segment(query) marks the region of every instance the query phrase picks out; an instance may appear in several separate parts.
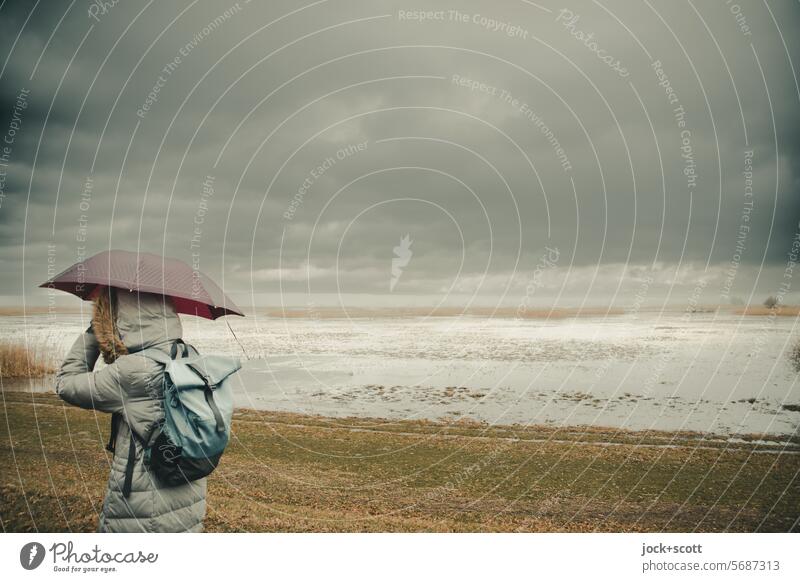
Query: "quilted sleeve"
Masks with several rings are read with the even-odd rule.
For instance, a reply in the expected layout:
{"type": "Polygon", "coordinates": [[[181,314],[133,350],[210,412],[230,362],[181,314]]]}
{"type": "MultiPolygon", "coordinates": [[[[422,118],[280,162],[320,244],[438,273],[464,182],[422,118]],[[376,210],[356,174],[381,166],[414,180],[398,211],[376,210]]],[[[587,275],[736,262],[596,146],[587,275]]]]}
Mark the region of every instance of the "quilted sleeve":
{"type": "Polygon", "coordinates": [[[71,348],[56,377],[56,391],[63,400],[78,407],[112,413],[122,411],[124,392],[120,379],[120,372],[117,363],[109,365],[97,372],[93,371],[100,352],[94,333],[90,329],[79,337],[71,348]]]}

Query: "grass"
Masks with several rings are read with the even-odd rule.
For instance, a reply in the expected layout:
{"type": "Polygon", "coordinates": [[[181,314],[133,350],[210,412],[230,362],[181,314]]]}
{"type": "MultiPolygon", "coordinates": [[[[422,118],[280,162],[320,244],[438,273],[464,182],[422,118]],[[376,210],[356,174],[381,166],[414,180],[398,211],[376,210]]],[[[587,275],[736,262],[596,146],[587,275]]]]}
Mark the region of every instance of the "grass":
{"type": "Polygon", "coordinates": [[[46,344],[32,344],[24,345],[6,342],[0,344],[0,377],[4,379],[27,378],[36,378],[46,376],[53,373],[57,370],[57,365],[53,356],[53,351],[46,344]]]}
{"type": "MultiPolygon", "coordinates": [[[[783,444],[765,444],[754,435],[735,444],[697,433],[631,432],[579,427],[493,427],[467,422],[447,424],[423,421],[392,421],[377,419],[334,419],[296,414],[241,410],[235,413],[233,440],[219,468],[209,480],[207,531],[793,531],[800,530],[800,437],[786,436],[783,444]]],[[[54,395],[4,392],[0,444],[0,519],[4,531],[93,531],[100,511],[110,459],[104,448],[108,427],[108,416],[65,406],[54,395]]]]}

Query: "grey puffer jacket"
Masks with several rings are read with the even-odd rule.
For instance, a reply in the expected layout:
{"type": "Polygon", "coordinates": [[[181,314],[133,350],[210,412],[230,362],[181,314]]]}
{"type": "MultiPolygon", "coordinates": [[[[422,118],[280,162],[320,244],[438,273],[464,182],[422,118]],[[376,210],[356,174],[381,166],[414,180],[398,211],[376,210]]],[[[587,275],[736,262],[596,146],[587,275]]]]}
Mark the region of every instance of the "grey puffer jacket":
{"type": "Polygon", "coordinates": [[[143,450],[140,443],[136,443],[136,458],[130,495],[126,499],[122,493],[132,428],[143,442],[153,443],[158,423],[163,417],[163,366],[135,353],[146,348],[155,347],[168,351],[172,341],[182,335],[181,323],[170,302],[157,295],[122,292],[118,293],[117,322],[119,334],[129,353],[120,357],[113,363],[97,371],[92,371],[100,353],[97,340],[91,330],[80,336],[71,349],[57,376],[56,391],[68,403],[87,409],[121,414],[114,456],[99,524],[100,532],[188,532],[201,531],[205,511],[206,479],[171,487],[162,485],[143,463],[143,450]]]}

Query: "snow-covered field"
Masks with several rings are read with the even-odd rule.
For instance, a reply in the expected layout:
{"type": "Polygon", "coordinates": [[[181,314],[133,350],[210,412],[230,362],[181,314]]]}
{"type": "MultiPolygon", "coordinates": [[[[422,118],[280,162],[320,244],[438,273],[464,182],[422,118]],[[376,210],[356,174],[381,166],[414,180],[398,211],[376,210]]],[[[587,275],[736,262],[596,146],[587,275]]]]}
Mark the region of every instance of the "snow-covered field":
{"type": "MultiPolygon", "coordinates": [[[[447,419],[466,418],[501,424],[539,424],[608,426],[632,429],[680,429],[727,434],[750,433],[795,434],[800,424],[800,411],[789,410],[800,403],[800,379],[785,355],[800,335],[795,317],[740,316],[729,313],[671,313],[546,320],[491,319],[474,317],[320,319],[230,318],[230,322],[249,357],[237,388],[240,406],[335,416],[447,419]]],[[[0,339],[51,345],[57,355],[65,352],[77,334],[88,325],[87,315],[0,317],[0,339]]],[[[224,322],[184,318],[185,337],[202,351],[244,356],[224,322]]],[[[4,389],[51,389],[52,381],[5,384],[4,389]]]]}

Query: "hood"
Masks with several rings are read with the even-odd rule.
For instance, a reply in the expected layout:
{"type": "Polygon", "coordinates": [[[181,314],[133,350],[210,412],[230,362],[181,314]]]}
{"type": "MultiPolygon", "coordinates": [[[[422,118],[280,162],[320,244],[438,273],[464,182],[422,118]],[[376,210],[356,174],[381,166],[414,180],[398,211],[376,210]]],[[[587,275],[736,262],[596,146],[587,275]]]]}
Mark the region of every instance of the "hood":
{"type": "Polygon", "coordinates": [[[135,352],[180,338],[182,334],[182,325],[171,300],[167,299],[161,295],[146,293],[130,292],[118,289],[117,294],[116,321],[119,334],[129,353],[135,352]]]}

